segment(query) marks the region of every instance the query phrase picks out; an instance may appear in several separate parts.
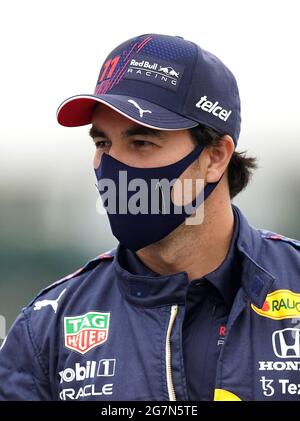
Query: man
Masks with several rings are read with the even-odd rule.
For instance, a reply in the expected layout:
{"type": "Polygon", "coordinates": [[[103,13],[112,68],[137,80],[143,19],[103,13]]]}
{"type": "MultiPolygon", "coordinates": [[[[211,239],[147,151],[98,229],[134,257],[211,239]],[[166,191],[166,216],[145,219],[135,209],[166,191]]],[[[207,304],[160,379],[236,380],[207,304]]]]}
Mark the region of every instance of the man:
{"type": "Polygon", "coordinates": [[[300,316],[299,255],[300,242],[277,234],[251,227],[239,209],[230,202],[246,186],[255,167],[255,160],[235,151],[240,131],[240,101],[235,77],[218,58],[183,38],[156,34],[145,34],[126,41],[112,51],[101,68],[94,94],[73,97],[63,102],[57,113],[59,123],[66,126],[92,125],[90,132],[96,147],[94,164],[98,187],[114,234],[120,242],[117,249],[96,257],[79,270],[43,290],[23,311],[10,331],[0,354],[0,399],[28,400],[299,400],[300,330],[294,322],[300,316]],[[186,179],[193,181],[189,190],[185,184],[186,179]]]}

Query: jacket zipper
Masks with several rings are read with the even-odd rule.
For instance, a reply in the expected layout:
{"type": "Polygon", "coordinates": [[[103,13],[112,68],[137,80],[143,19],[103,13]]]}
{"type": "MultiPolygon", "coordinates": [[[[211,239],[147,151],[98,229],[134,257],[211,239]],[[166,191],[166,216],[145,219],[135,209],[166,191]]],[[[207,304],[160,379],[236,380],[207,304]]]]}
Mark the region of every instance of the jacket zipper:
{"type": "Polygon", "coordinates": [[[172,375],[172,365],[171,344],[171,339],[170,341],[173,326],[178,312],[178,305],[172,305],[169,323],[166,338],[166,370],[167,384],[169,399],[171,401],[176,401],[176,393],[174,387],[172,375]]]}

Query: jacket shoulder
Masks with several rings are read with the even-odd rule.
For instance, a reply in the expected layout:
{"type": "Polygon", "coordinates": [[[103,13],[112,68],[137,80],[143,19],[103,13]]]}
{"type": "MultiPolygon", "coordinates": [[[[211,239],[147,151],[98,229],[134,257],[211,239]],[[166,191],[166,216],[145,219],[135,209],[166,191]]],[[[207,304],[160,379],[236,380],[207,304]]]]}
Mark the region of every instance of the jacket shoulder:
{"type": "Polygon", "coordinates": [[[38,298],[44,295],[49,292],[56,291],[60,293],[61,292],[63,293],[62,289],[65,287],[67,282],[72,280],[77,277],[88,273],[102,262],[105,261],[113,261],[115,253],[115,249],[112,249],[93,258],[81,267],[75,271],[54,282],[41,290],[31,301],[26,307],[27,308],[31,306],[38,298]]]}
{"type": "Polygon", "coordinates": [[[258,231],[263,239],[271,240],[290,244],[296,248],[300,249],[300,240],[290,238],[281,234],[276,233],[268,230],[263,229],[259,229],[258,231]]]}
{"type": "Polygon", "coordinates": [[[262,238],[262,246],[260,250],[260,258],[262,267],[272,274],[275,279],[273,286],[276,289],[287,289],[293,291],[299,291],[300,269],[300,241],[268,230],[259,230],[262,238]]]}

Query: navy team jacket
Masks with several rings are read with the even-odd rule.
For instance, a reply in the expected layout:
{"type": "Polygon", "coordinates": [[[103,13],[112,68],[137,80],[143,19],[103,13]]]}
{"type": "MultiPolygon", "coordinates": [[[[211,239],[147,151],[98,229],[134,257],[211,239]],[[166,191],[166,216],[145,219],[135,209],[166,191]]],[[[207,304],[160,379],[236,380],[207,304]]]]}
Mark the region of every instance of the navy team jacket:
{"type": "MultiPolygon", "coordinates": [[[[21,313],[10,330],[0,352],[0,400],[187,400],[187,391],[182,352],[181,333],[184,312],[186,288],[188,284],[187,274],[182,272],[169,276],[150,277],[130,274],[118,264],[118,248],[90,261],[82,268],[43,290],[21,313]]],[[[237,246],[242,259],[241,287],[236,296],[230,313],[225,340],[218,360],[214,400],[300,400],[300,242],[265,230],[257,230],[250,226],[238,208],[233,205],[237,211],[240,223],[237,246]]]]}

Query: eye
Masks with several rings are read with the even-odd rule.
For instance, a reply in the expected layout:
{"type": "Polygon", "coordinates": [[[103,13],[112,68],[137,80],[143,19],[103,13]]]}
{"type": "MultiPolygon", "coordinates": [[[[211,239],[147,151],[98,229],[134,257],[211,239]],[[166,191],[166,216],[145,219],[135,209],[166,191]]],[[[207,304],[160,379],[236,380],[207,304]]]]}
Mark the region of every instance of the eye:
{"type": "Polygon", "coordinates": [[[133,147],[137,149],[140,149],[151,148],[156,146],[157,145],[149,141],[141,140],[133,140],[132,143],[133,147]]]}
{"type": "Polygon", "coordinates": [[[111,142],[106,140],[97,140],[99,141],[95,141],[95,145],[96,149],[103,149],[108,148],[111,144],[111,142]]]}

